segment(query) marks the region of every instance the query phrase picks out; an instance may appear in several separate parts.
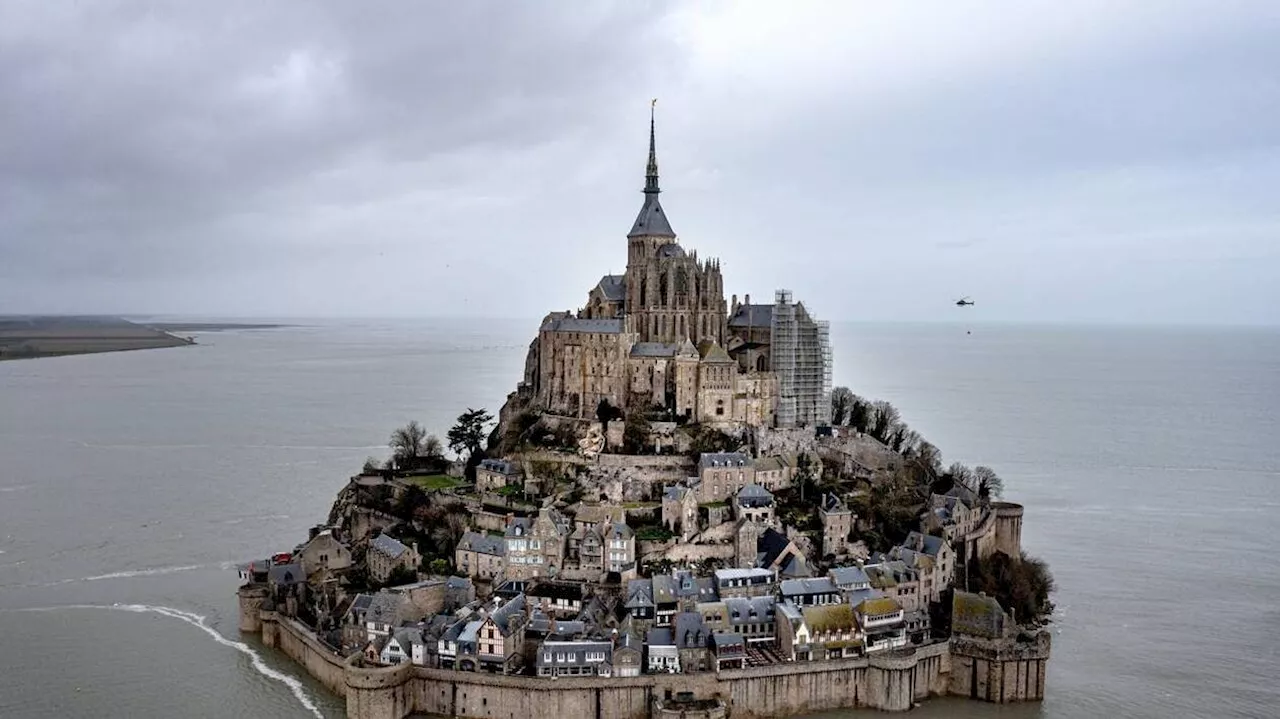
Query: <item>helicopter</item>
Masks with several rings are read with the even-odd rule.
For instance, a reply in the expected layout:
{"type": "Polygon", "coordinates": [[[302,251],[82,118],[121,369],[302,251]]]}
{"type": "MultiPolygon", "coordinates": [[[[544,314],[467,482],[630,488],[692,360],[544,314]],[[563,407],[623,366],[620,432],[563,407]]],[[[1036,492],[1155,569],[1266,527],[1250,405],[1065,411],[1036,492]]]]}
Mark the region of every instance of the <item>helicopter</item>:
{"type": "Polygon", "coordinates": [[[962,307],[967,306],[971,306],[975,304],[970,298],[966,296],[955,303],[958,306],[962,307]]]}

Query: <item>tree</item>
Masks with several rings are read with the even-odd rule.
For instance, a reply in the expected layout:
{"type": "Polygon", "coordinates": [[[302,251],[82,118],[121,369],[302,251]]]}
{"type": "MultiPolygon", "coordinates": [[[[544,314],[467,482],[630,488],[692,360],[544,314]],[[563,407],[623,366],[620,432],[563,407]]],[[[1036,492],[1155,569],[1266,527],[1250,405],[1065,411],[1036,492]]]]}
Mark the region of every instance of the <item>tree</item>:
{"type": "Polygon", "coordinates": [[[377,474],[383,467],[382,463],[373,456],[368,456],[362,468],[362,474],[377,474]]]}
{"type": "Polygon", "coordinates": [[[431,561],[428,566],[431,574],[439,576],[448,574],[450,572],[451,566],[448,560],[442,558],[438,558],[431,561]]]}
{"type": "Polygon", "coordinates": [[[881,442],[887,442],[900,423],[900,412],[887,401],[880,400],[873,403],[871,407],[871,421],[868,433],[881,442]]]}
{"type": "Polygon", "coordinates": [[[849,410],[848,417],[848,425],[859,432],[867,433],[871,419],[871,408],[869,403],[864,399],[854,394],[849,410]]]}
{"type": "Polygon", "coordinates": [[[997,599],[1001,606],[1012,613],[1015,621],[1020,624],[1036,622],[1052,614],[1054,607],[1048,597],[1055,589],[1055,583],[1046,563],[1023,552],[1017,559],[1000,552],[996,552],[987,558],[980,560],[976,557],[971,560],[974,566],[970,571],[970,582],[974,591],[983,592],[997,599]]]}
{"type": "Polygon", "coordinates": [[[613,407],[608,398],[602,398],[598,404],[596,410],[596,415],[602,426],[602,434],[604,435],[606,449],[608,442],[608,425],[610,421],[622,418],[623,414],[618,408],[613,407]]]}
{"type": "Polygon", "coordinates": [[[391,571],[382,586],[392,587],[416,583],[418,579],[417,571],[409,567],[399,566],[391,571]]]}
{"type": "Polygon", "coordinates": [[[623,450],[628,454],[642,454],[648,447],[648,441],[651,430],[650,424],[642,412],[633,410],[627,414],[625,420],[623,438],[623,450]]]}
{"type": "Polygon", "coordinates": [[[403,469],[412,469],[416,467],[419,459],[423,454],[426,432],[417,421],[413,420],[403,427],[398,428],[392,432],[389,442],[389,446],[392,451],[392,456],[396,466],[403,469]]]}
{"type": "Polygon", "coordinates": [[[438,436],[431,434],[426,437],[422,446],[422,455],[429,460],[439,460],[444,458],[444,444],[438,436]]]}
{"type": "Polygon", "coordinates": [[[977,466],[972,472],[970,488],[974,490],[982,500],[988,501],[993,498],[999,499],[1003,494],[1003,480],[988,466],[977,466]]]}
{"type": "Polygon", "coordinates": [[[447,436],[450,449],[459,454],[465,450],[470,455],[474,455],[480,450],[488,432],[488,426],[493,418],[486,410],[468,408],[466,412],[459,416],[455,425],[448,431],[447,436]]]}
{"type": "Polygon", "coordinates": [[[832,425],[837,426],[843,426],[849,414],[855,400],[857,396],[847,387],[842,386],[833,388],[831,396],[832,416],[832,425]]]}

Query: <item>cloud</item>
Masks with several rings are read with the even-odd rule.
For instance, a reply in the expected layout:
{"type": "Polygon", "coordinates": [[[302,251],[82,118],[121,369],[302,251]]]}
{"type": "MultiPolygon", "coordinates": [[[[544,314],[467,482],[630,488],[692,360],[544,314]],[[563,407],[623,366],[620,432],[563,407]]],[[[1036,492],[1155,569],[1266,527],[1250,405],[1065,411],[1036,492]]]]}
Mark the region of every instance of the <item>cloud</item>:
{"type": "Polygon", "coordinates": [[[5,3],[0,10],[0,88],[0,303],[13,311],[183,312],[208,314],[531,315],[578,306],[599,274],[623,270],[626,231],[638,207],[649,97],[659,96],[659,156],[667,209],[684,243],[723,259],[727,291],[765,296],[784,285],[834,319],[932,319],[951,296],[983,291],[985,318],[1174,320],[1191,310],[1191,299],[1150,303],[1129,290],[1198,282],[1194,312],[1218,321],[1272,321],[1280,300],[1279,211],[1270,195],[1280,177],[1280,85],[1274,78],[1280,17],[1268,3],[1076,3],[797,3],[782,14],[773,3],[460,3],[431,5],[243,2],[165,6],[143,3],[5,3]]]}

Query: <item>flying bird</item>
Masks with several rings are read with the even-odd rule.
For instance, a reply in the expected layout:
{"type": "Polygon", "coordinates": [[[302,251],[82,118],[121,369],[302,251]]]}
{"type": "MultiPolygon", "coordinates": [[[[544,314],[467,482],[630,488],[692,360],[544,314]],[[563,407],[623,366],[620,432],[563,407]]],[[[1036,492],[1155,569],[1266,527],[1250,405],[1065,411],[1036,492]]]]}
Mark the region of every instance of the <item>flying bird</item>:
{"type": "Polygon", "coordinates": [[[966,296],[955,303],[956,305],[961,307],[974,305],[975,303],[970,298],[966,296]]]}

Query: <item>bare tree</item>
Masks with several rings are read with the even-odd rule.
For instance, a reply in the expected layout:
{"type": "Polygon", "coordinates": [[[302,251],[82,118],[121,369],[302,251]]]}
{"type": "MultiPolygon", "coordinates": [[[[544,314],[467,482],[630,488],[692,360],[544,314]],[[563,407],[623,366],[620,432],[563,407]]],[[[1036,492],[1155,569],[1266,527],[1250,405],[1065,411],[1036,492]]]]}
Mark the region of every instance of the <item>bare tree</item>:
{"type": "Polygon", "coordinates": [[[417,421],[413,420],[406,425],[393,431],[389,441],[389,446],[392,451],[396,467],[413,469],[419,460],[424,454],[424,446],[427,435],[425,431],[417,421]]]}
{"type": "Polygon", "coordinates": [[[980,499],[987,500],[1003,497],[1003,480],[988,466],[978,466],[973,469],[971,487],[976,491],[980,499]]]}
{"type": "Polygon", "coordinates": [[[442,441],[438,436],[431,434],[426,437],[423,443],[422,450],[423,456],[429,459],[437,460],[443,458],[444,454],[444,445],[442,441]]]}
{"type": "Polygon", "coordinates": [[[833,389],[831,395],[832,417],[832,425],[839,426],[844,425],[847,418],[848,418],[856,396],[848,387],[841,386],[833,389]]]}

